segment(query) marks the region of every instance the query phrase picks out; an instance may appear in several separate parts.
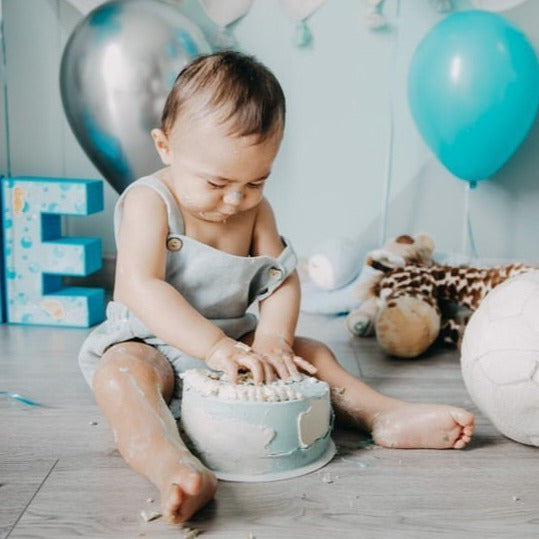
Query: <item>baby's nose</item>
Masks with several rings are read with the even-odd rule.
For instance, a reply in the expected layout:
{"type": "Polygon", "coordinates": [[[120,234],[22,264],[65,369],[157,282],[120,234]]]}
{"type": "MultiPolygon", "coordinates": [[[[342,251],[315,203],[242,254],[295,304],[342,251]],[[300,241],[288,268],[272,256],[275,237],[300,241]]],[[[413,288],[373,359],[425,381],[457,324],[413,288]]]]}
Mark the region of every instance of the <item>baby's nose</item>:
{"type": "Polygon", "coordinates": [[[239,204],[243,196],[242,192],[238,191],[233,191],[235,192],[230,192],[226,194],[223,198],[223,200],[226,204],[235,205],[239,204]]]}

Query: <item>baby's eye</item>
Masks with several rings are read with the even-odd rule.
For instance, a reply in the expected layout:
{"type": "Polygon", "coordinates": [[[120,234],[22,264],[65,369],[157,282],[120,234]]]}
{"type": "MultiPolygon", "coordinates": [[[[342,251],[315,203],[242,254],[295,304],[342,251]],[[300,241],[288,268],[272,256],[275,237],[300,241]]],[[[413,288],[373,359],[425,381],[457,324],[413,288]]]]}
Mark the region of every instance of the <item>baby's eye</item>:
{"type": "Polygon", "coordinates": [[[211,188],[216,189],[221,189],[225,187],[225,184],[220,184],[213,182],[209,180],[207,180],[207,183],[211,188]]]}
{"type": "Polygon", "coordinates": [[[257,183],[249,183],[248,185],[250,188],[259,189],[263,188],[264,184],[264,182],[261,182],[257,183]]]}

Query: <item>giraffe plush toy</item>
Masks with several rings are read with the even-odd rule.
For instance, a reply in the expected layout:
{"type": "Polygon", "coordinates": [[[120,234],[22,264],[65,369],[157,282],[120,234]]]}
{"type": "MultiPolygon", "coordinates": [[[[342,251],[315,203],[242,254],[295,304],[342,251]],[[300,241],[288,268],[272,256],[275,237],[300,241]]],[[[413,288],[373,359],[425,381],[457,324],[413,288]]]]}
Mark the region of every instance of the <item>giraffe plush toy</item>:
{"type": "MultiPolygon", "coordinates": [[[[489,291],[509,277],[538,268],[522,264],[511,264],[487,268],[476,268],[465,266],[454,266],[435,263],[430,259],[417,259],[411,263],[395,267],[386,266],[374,257],[369,257],[367,263],[380,270],[377,275],[358,290],[362,301],[359,308],[349,313],[346,325],[352,333],[363,337],[375,334],[379,344],[388,354],[400,357],[415,357],[426,351],[436,340],[449,345],[459,345],[467,320],[489,291]]],[[[415,240],[409,236],[401,236],[394,241],[408,241],[410,246],[415,244],[415,240]]]]}

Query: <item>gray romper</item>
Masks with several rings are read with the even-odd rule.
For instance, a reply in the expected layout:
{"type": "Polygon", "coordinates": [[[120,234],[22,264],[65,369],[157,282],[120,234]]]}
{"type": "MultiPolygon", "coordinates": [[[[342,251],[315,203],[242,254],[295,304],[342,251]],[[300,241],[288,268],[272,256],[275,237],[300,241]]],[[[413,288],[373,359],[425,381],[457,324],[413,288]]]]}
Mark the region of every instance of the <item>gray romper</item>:
{"type": "MultiPolygon", "coordinates": [[[[297,258],[291,246],[287,244],[277,259],[267,256],[244,257],[228,254],[184,235],[184,227],[181,213],[171,193],[163,183],[153,176],[146,176],[131,184],[120,197],[116,205],[114,217],[114,229],[117,240],[125,195],[133,186],[144,185],[155,190],[162,198],[166,205],[168,217],[168,226],[166,268],[166,281],[179,291],[183,296],[197,311],[217,325],[231,338],[237,339],[254,330],[257,323],[256,315],[246,311],[254,301],[266,298],[289,276],[296,266],[297,258]]],[[[179,374],[190,368],[206,366],[201,360],[188,356],[178,349],[160,340],[121,302],[112,301],[107,305],[106,320],[94,329],[83,343],[79,356],[79,365],[90,388],[100,358],[112,344],[137,339],[156,347],[170,362],[176,374],[175,394],[170,406],[175,417],[179,417],[179,399],[181,392],[179,374]]]]}

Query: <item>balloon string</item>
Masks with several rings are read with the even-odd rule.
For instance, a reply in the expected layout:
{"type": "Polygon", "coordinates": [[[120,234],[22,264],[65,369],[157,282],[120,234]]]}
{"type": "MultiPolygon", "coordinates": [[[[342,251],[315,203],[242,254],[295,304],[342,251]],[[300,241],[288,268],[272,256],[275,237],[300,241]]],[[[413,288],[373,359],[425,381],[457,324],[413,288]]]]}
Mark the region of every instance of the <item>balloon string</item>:
{"type": "Polygon", "coordinates": [[[11,162],[10,139],[9,119],[8,108],[8,98],[7,75],[7,65],[5,39],[2,0],[0,0],[0,52],[1,56],[0,61],[2,63],[0,71],[3,79],[0,82],[2,85],[4,116],[4,127],[3,125],[5,140],[6,175],[6,176],[11,177],[11,162]]]}
{"type": "MultiPolygon", "coordinates": [[[[471,248],[471,253],[474,258],[478,257],[473,231],[471,221],[471,213],[469,213],[468,218],[467,226],[468,228],[468,232],[469,244],[471,248]]],[[[472,184],[470,188],[471,191],[474,187],[472,184]]]]}
{"type": "MultiPolygon", "coordinates": [[[[389,138],[387,152],[385,179],[383,189],[381,211],[381,220],[379,244],[384,246],[387,236],[387,220],[393,170],[394,136],[394,84],[390,84],[388,100],[389,102],[389,112],[388,116],[389,124],[389,138]]],[[[396,8],[396,25],[395,36],[392,53],[392,74],[396,74],[396,65],[399,37],[399,22],[401,6],[400,0],[397,1],[396,8]]]]}
{"type": "Polygon", "coordinates": [[[462,232],[462,238],[461,251],[463,256],[466,257],[467,255],[468,226],[469,212],[470,186],[469,182],[465,182],[464,205],[463,221],[462,232]]]}
{"type": "Polygon", "coordinates": [[[466,180],[465,184],[464,205],[464,209],[462,233],[462,245],[461,249],[464,257],[468,257],[468,247],[470,247],[471,255],[475,258],[477,258],[477,252],[472,228],[470,212],[470,206],[471,190],[476,186],[466,180]]]}
{"type": "Polygon", "coordinates": [[[392,162],[394,139],[394,130],[393,107],[392,103],[390,101],[389,108],[389,136],[387,156],[385,180],[383,188],[381,215],[381,225],[379,242],[380,246],[385,244],[387,236],[387,220],[390,192],[390,188],[392,173],[392,162]]]}

